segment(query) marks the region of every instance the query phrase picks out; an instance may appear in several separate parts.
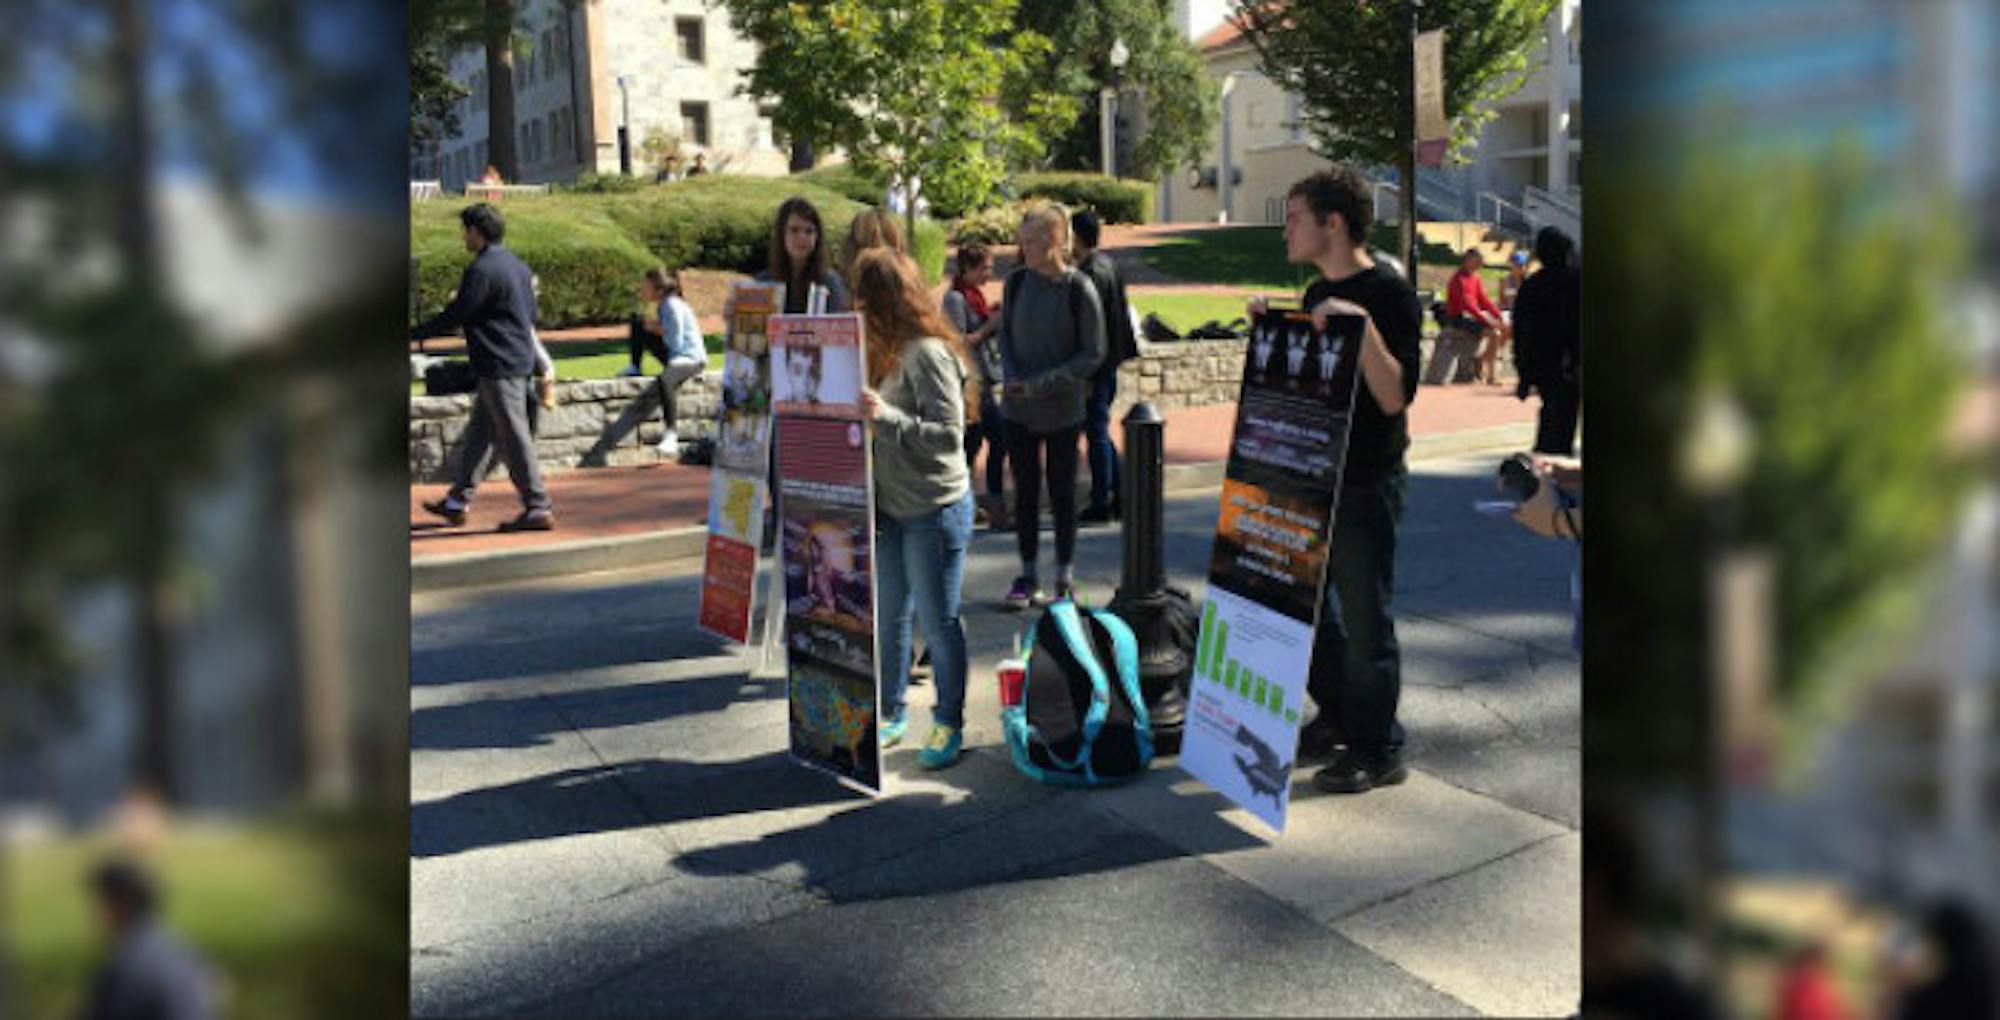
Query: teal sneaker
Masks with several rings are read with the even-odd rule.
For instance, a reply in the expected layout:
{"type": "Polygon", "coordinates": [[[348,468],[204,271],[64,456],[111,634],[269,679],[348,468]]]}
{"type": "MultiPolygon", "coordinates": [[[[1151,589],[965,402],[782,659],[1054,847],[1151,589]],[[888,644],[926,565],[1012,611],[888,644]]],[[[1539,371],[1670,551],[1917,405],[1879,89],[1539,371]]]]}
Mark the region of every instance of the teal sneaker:
{"type": "Polygon", "coordinates": [[[896,718],[882,722],[879,731],[880,745],[884,748],[890,748],[899,744],[905,735],[907,727],[907,719],[899,714],[896,718]]]}
{"type": "Polygon", "coordinates": [[[919,755],[920,767],[930,770],[943,769],[955,764],[961,755],[962,733],[960,728],[938,724],[933,726],[919,755]]]}

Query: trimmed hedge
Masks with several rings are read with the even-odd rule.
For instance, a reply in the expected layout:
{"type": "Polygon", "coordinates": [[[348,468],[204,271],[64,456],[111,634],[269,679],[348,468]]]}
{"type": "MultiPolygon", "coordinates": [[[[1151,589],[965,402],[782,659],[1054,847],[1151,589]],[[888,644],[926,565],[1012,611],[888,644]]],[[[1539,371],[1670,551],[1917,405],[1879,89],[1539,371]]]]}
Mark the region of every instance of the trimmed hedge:
{"type": "Polygon", "coordinates": [[[1094,209],[1106,223],[1146,223],[1152,219],[1155,186],[1152,182],[1111,178],[1101,174],[1069,172],[1016,174],[1013,185],[1023,198],[1039,198],[1059,202],[1071,208],[1087,207],[1094,209]]]}
{"type": "MultiPolygon", "coordinates": [[[[600,196],[528,196],[505,199],[503,208],[507,222],[506,244],[532,266],[540,281],[538,308],[543,327],[619,321],[638,309],[634,288],[644,270],[658,261],[607,216],[600,196]]],[[[417,263],[417,316],[428,317],[444,307],[472,256],[464,250],[459,214],[462,202],[424,202],[411,205],[411,252],[417,263]]]]}
{"type": "MultiPolygon", "coordinates": [[[[566,193],[508,198],[502,207],[508,222],[507,242],[541,277],[540,317],[545,327],[621,321],[636,309],[635,287],[644,268],[655,265],[752,273],[767,265],[771,215],[788,196],[805,195],[820,211],[834,252],[852,219],[866,207],[820,185],[795,179],[716,174],[618,193],[566,193]]],[[[441,308],[470,257],[462,245],[458,214],[463,203],[429,202],[412,207],[412,255],[419,260],[418,315],[428,316],[441,308]]],[[[938,224],[920,220],[913,253],[930,284],[942,278],[946,251],[945,230],[938,224]]]]}
{"type": "Polygon", "coordinates": [[[978,241],[993,246],[1013,244],[1017,240],[1019,225],[1028,206],[1025,202],[1016,201],[993,206],[967,214],[953,222],[950,227],[949,235],[952,245],[963,245],[969,242],[978,241]]]}
{"type": "Polygon", "coordinates": [[[817,168],[791,175],[792,180],[814,185],[838,192],[852,201],[868,205],[879,205],[885,196],[886,187],[861,175],[849,164],[837,164],[817,168]]]}

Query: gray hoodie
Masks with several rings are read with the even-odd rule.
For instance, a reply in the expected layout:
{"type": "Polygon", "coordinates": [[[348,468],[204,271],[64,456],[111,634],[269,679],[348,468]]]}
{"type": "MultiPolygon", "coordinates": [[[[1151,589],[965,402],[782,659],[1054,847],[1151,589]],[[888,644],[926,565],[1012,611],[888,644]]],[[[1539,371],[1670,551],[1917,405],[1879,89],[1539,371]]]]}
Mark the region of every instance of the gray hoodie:
{"type": "Polygon", "coordinates": [[[1025,267],[1011,274],[1003,290],[1002,322],[997,338],[1007,386],[1022,385],[1022,392],[1003,392],[1002,405],[1006,418],[1037,434],[1048,434],[1081,425],[1095,370],[1106,354],[1104,320],[1098,295],[1087,277],[1070,268],[1056,281],[1025,267]]]}

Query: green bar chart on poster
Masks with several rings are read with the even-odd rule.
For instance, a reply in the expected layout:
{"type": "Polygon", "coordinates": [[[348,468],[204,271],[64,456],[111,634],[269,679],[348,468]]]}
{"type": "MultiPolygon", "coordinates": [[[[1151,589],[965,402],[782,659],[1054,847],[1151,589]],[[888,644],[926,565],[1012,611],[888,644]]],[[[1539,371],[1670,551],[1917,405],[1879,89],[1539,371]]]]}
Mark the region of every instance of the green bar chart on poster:
{"type": "Polygon", "coordinates": [[[1196,653],[1197,679],[1219,685],[1252,705],[1288,722],[1298,722],[1298,708],[1284,705],[1284,686],[1254,671],[1228,656],[1229,626],[1227,620],[1217,620],[1214,602],[1204,606],[1196,653]]]}

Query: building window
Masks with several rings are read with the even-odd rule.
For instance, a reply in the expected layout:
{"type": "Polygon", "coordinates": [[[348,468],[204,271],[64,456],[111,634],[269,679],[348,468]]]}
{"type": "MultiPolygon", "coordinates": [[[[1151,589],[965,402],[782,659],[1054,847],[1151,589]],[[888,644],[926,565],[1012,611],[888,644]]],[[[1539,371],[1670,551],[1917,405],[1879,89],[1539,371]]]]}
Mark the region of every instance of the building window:
{"type": "Polygon", "coordinates": [[[703,30],[703,19],[699,17],[678,17],[675,23],[678,53],[682,60],[694,64],[705,64],[705,50],[703,30]]]}
{"type": "Polygon", "coordinates": [[[709,119],[708,103],[699,102],[681,104],[682,130],[682,140],[705,147],[710,144],[709,119]]]}
{"type": "Polygon", "coordinates": [[[561,138],[559,114],[551,112],[546,119],[549,152],[546,158],[553,159],[560,157],[562,143],[561,138]]]}
{"type": "Polygon", "coordinates": [[[490,163],[488,141],[482,140],[477,145],[475,151],[476,170],[483,172],[483,168],[490,163]]]}
{"type": "Polygon", "coordinates": [[[472,94],[473,110],[478,111],[485,111],[487,102],[486,76],[484,72],[477,72],[472,77],[472,94]]]}

